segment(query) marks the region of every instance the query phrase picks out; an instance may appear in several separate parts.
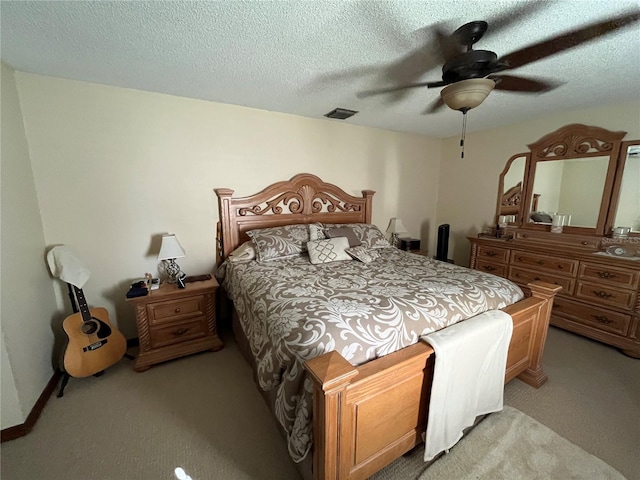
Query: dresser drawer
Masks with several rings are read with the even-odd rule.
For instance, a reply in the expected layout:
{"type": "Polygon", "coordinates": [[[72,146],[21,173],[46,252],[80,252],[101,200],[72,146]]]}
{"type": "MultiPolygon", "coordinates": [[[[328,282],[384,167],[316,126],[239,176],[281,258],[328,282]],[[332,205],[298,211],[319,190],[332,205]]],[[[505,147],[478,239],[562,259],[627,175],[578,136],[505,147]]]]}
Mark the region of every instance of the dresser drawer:
{"type": "Polygon", "coordinates": [[[594,300],[599,303],[606,304],[625,309],[631,310],[635,302],[635,292],[598,284],[593,284],[580,281],[579,280],[575,296],[593,302],[594,300]]]}
{"type": "Polygon", "coordinates": [[[521,285],[536,281],[541,281],[561,286],[564,289],[558,293],[571,296],[575,283],[574,279],[559,276],[544,272],[533,271],[515,267],[510,267],[509,272],[508,279],[521,285]]]}
{"type": "Polygon", "coordinates": [[[509,258],[509,254],[510,250],[506,249],[493,247],[492,246],[478,245],[477,256],[478,259],[489,259],[495,262],[507,263],[509,258]]]}
{"type": "Polygon", "coordinates": [[[204,314],[204,295],[199,295],[186,298],[148,304],[147,308],[148,312],[150,325],[159,325],[165,323],[196,316],[200,316],[204,314]]]}
{"type": "Polygon", "coordinates": [[[207,329],[206,318],[202,318],[189,321],[184,321],[177,324],[158,327],[150,328],[150,338],[151,348],[157,348],[202,337],[207,335],[207,329]]]}
{"type": "Polygon", "coordinates": [[[486,260],[478,258],[476,261],[475,269],[481,271],[507,278],[507,265],[497,264],[490,260],[486,260]]]}
{"type": "Polygon", "coordinates": [[[543,270],[551,272],[559,273],[570,276],[574,276],[577,271],[579,262],[576,260],[564,259],[547,255],[530,253],[518,251],[512,251],[511,264],[523,267],[533,267],[537,270],[543,270]]]}
{"type": "Polygon", "coordinates": [[[574,321],[600,330],[625,336],[628,334],[632,316],[599,308],[589,305],[572,302],[560,297],[556,297],[554,301],[553,310],[554,314],[567,318],[574,321]]]}
{"type": "Polygon", "coordinates": [[[581,261],[578,274],[579,279],[612,285],[623,288],[637,289],[640,277],[640,272],[631,270],[584,262],[581,261]]]}
{"type": "Polygon", "coordinates": [[[515,235],[515,240],[534,241],[539,245],[554,243],[560,244],[566,246],[593,249],[598,249],[600,242],[600,237],[595,237],[579,236],[559,234],[547,232],[528,232],[518,231],[515,235]]]}

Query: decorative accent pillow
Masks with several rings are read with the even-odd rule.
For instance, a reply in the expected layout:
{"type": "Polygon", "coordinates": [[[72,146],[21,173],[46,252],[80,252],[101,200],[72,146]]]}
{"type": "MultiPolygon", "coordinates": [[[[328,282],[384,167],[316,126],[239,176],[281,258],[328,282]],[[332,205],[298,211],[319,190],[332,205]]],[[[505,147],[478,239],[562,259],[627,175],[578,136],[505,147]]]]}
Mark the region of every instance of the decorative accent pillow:
{"type": "Polygon", "coordinates": [[[325,230],[322,224],[320,223],[312,223],[314,224],[309,224],[309,229],[310,241],[325,239],[326,238],[325,234],[325,230]]]}
{"type": "Polygon", "coordinates": [[[346,253],[355,259],[367,264],[380,257],[379,251],[375,249],[368,249],[362,246],[357,246],[346,249],[346,253]]]}
{"type": "Polygon", "coordinates": [[[331,228],[348,226],[348,227],[352,228],[362,245],[369,249],[376,248],[385,248],[391,246],[383,233],[379,230],[377,226],[372,224],[356,223],[354,224],[324,224],[325,228],[329,229],[331,228]]]}
{"type": "Polygon", "coordinates": [[[310,241],[307,246],[311,263],[314,264],[328,263],[330,262],[347,260],[351,261],[352,257],[345,252],[349,247],[348,241],[346,237],[338,237],[329,239],[310,241]]]}
{"type": "Polygon", "coordinates": [[[247,262],[256,259],[256,252],[253,244],[251,241],[247,241],[230,253],[228,257],[228,261],[232,263],[247,262]]]}
{"type": "Polygon", "coordinates": [[[355,233],[353,229],[347,226],[332,228],[326,230],[326,234],[327,238],[347,237],[350,247],[355,247],[360,246],[362,242],[358,238],[355,233]]]}
{"type": "Polygon", "coordinates": [[[307,251],[306,245],[309,240],[309,229],[307,224],[295,224],[290,225],[251,230],[246,233],[253,241],[256,252],[258,262],[263,262],[271,260],[290,257],[299,255],[307,251]]]}

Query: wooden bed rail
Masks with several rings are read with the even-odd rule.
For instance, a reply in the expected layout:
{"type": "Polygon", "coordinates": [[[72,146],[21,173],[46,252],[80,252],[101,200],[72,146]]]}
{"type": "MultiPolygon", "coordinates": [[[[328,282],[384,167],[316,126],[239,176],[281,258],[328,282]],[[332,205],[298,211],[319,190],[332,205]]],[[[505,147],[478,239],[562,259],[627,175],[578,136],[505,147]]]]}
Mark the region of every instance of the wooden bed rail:
{"type": "MultiPolygon", "coordinates": [[[[333,351],[307,361],[305,367],[314,383],[313,406],[313,479],[318,480],[366,479],[420,443],[426,424],[435,357],[433,349],[423,341],[358,367],[353,366],[337,352],[333,351]]],[[[508,355],[505,383],[516,377],[537,388],[548,381],[541,364],[553,299],[561,287],[543,282],[535,282],[528,285],[532,296],[503,309],[513,317],[514,328],[508,355]]]]}

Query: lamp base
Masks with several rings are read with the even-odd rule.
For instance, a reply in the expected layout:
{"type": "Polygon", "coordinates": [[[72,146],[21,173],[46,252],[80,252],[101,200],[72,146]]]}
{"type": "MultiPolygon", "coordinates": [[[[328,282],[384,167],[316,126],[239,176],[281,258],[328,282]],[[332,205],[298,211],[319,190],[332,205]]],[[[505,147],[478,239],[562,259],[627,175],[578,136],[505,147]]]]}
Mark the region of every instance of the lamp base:
{"type": "Polygon", "coordinates": [[[169,259],[165,266],[165,271],[168,276],[168,283],[173,283],[173,284],[177,283],[177,279],[179,274],[180,274],[181,270],[179,266],[175,261],[175,259],[169,259]]]}

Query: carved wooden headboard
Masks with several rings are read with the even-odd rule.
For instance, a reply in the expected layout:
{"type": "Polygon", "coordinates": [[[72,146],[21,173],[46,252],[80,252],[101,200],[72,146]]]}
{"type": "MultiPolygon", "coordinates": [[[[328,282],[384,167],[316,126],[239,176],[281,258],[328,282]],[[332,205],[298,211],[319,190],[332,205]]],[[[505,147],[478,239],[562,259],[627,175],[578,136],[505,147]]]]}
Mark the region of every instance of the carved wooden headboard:
{"type": "Polygon", "coordinates": [[[226,188],[216,188],[215,192],[218,198],[219,218],[217,233],[217,256],[218,264],[241,244],[249,239],[246,232],[252,229],[294,224],[321,222],[326,223],[371,223],[372,196],[376,193],[371,190],[362,190],[362,197],[352,196],[337,186],[323,181],[315,175],[304,173],[294,176],[291,180],[278,182],[267,187],[256,194],[244,197],[232,198],[234,190],[226,188]]]}

